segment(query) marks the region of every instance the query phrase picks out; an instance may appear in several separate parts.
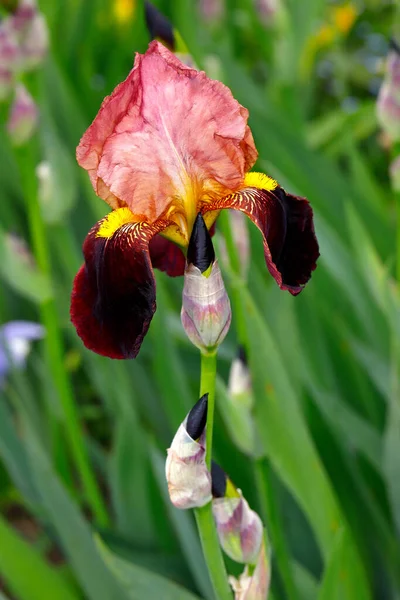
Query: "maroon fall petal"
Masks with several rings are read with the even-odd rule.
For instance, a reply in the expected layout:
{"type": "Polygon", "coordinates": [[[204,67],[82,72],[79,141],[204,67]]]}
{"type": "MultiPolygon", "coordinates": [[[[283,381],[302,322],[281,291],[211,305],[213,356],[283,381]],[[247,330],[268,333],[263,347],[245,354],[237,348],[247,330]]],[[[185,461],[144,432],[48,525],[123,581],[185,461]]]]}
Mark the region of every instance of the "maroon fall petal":
{"type": "Polygon", "coordinates": [[[181,249],[174,243],[160,235],[156,235],[150,242],[149,247],[152,266],[166,273],[172,277],[181,276],[184,274],[185,264],[185,257],[181,249]]]}
{"type": "Polygon", "coordinates": [[[156,293],[154,276],[150,258],[148,245],[152,237],[167,226],[167,222],[159,221],[152,225],[145,223],[128,223],[121,226],[109,238],[96,236],[102,221],[100,221],[91,230],[86,238],[83,247],[85,262],[75,277],[71,301],[71,319],[86,347],[101,355],[116,359],[135,358],[138,353],[156,308],[156,293]]]}
{"type": "MultiPolygon", "coordinates": [[[[171,241],[161,235],[155,235],[150,241],[149,247],[152,267],[164,272],[171,277],[183,276],[184,272],[186,259],[180,247],[171,241]]],[[[209,230],[210,236],[213,237],[215,230],[215,222],[209,230]]]]}
{"type": "Polygon", "coordinates": [[[286,289],[293,295],[300,293],[316,266],[316,262],[319,255],[319,248],[314,229],[312,208],[306,198],[287,194],[279,185],[275,190],[271,191],[250,187],[243,189],[224,198],[216,200],[204,206],[203,212],[225,208],[241,210],[255,223],[263,235],[265,259],[269,270],[281,289],[286,289]]]}

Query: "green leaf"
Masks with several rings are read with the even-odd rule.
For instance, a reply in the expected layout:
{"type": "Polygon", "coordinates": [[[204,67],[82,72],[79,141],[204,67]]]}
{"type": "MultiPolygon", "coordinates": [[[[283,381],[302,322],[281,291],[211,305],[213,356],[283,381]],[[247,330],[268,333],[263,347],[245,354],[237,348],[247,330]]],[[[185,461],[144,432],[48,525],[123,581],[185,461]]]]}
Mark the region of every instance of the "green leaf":
{"type": "Polygon", "coordinates": [[[149,485],[149,470],[147,440],[132,410],[121,415],[116,424],[113,452],[110,458],[109,467],[111,492],[117,519],[117,530],[134,540],[139,545],[143,547],[150,547],[156,540],[152,521],[151,510],[152,506],[149,485]]]}
{"type": "Polygon", "coordinates": [[[96,545],[105,563],[124,589],[131,600],[138,600],[142,598],[169,600],[199,600],[199,597],[194,595],[180,586],[163,577],[118,557],[110,552],[98,535],[96,538],[96,545]]]}
{"type": "Polygon", "coordinates": [[[48,564],[36,550],[27,543],[0,517],[0,571],[11,591],[21,600],[66,600],[78,600],[78,596],[58,572],[48,564]]]}
{"type": "Polygon", "coordinates": [[[290,378],[281,359],[278,349],[263,318],[258,311],[250,295],[245,288],[239,288],[245,308],[249,345],[251,370],[253,375],[254,396],[256,400],[255,412],[259,432],[266,452],[276,470],[298,501],[307,515],[313,528],[323,554],[329,554],[335,531],[341,523],[341,516],[328,479],[312,441],[298,404],[295,392],[290,383],[290,378]]]}
{"type": "Polygon", "coordinates": [[[27,457],[26,450],[17,434],[12,414],[8,406],[5,395],[0,392],[0,455],[15,485],[27,501],[32,504],[37,503],[38,499],[38,494],[35,488],[27,457]]]}
{"type": "Polygon", "coordinates": [[[336,431],[339,436],[343,436],[349,446],[364,454],[379,473],[381,469],[382,453],[382,446],[381,439],[377,430],[342,401],[334,394],[318,389],[312,384],[311,389],[313,397],[323,415],[336,431]]]}
{"type": "Polygon", "coordinates": [[[335,543],[332,549],[327,566],[325,570],[318,596],[318,600],[370,600],[371,596],[370,592],[365,582],[366,580],[364,571],[359,561],[358,556],[351,539],[344,529],[337,532],[335,543]]]}
{"type": "Polygon", "coordinates": [[[27,420],[25,415],[23,419],[26,442],[33,479],[40,494],[46,517],[55,530],[77,578],[89,600],[109,600],[114,597],[120,600],[128,600],[126,595],[119,584],[105,566],[93,539],[91,529],[67,494],[53,470],[48,459],[27,420]]]}
{"type": "MultiPolygon", "coordinates": [[[[70,153],[62,139],[58,136],[51,118],[49,112],[45,113],[42,119],[41,135],[45,161],[37,168],[45,171],[41,179],[39,176],[39,197],[43,218],[46,223],[62,223],[72,208],[76,199],[77,191],[77,179],[75,166],[70,153]],[[60,186],[59,182],[64,182],[60,186]]],[[[37,170],[37,174],[40,174],[40,170],[37,170]]]]}
{"type": "Polygon", "coordinates": [[[318,592],[318,583],[314,576],[305,568],[298,562],[294,562],[293,565],[294,577],[296,584],[296,586],[300,593],[301,600],[316,600],[318,592]]]}

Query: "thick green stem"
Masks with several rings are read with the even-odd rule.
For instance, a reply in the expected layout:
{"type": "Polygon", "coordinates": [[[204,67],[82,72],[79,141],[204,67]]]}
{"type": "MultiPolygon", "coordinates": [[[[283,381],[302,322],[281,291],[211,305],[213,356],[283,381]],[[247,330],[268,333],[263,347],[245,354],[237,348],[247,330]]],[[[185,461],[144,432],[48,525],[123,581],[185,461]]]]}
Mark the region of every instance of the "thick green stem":
{"type": "MultiPolygon", "coordinates": [[[[87,454],[76,405],[70,381],[64,366],[64,351],[55,302],[52,298],[43,302],[40,307],[41,319],[46,329],[46,335],[44,341],[47,359],[63,412],[63,420],[66,435],[77,471],[83,486],[86,499],[96,521],[100,526],[106,526],[108,522],[108,514],[96,481],[95,475],[91,468],[87,454]]],[[[51,270],[50,255],[45,228],[37,195],[37,185],[35,175],[36,155],[35,148],[31,145],[20,149],[17,154],[28,216],[34,254],[39,268],[51,281],[51,270]]]]}
{"type": "MultiPolygon", "coordinates": [[[[195,509],[196,520],[203,551],[216,598],[218,600],[232,600],[232,593],[228,581],[226,570],[212,513],[212,504],[210,501],[208,504],[200,508],[195,509]]],[[[206,464],[210,470],[211,464],[215,395],[216,365],[216,353],[211,354],[201,354],[201,365],[200,396],[208,392],[208,405],[206,439],[206,464]]]]}

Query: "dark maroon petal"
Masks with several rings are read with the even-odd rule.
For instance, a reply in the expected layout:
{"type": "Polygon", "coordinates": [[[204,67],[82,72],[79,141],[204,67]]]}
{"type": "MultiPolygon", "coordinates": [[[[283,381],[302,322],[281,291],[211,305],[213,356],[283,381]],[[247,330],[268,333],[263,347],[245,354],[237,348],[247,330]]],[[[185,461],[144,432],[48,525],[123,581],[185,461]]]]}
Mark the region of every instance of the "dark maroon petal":
{"type": "Polygon", "coordinates": [[[174,243],[160,235],[157,235],[151,239],[149,246],[151,261],[153,267],[165,272],[172,277],[180,276],[184,274],[185,262],[185,257],[181,249],[174,243]]]}
{"type": "Polygon", "coordinates": [[[151,238],[169,223],[159,221],[152,225],[145,223],[127,223],[118,228],[109,238],[96,236],[102,221],[100,221],[90,231],[83,245],[85,263],[78,272],[74,282],[71,301],[71,319],[86,347],[101,355],[119,359],[136,357],[156,308],[156,293],[154,276],[150,259],[148,244],[151,238]]]}
{"type": "MultiPolygon", "coordinates": [[[[183,276],[186,262],[185,256],[179,246],[167,239],[161,235],[155,235],[150,241],[149,247],[152,267],[167,273],[170,277],[183,276]]],[[[213,237],[215,230],[215,224],[214,222],[209,231],[211,237],[213,237]]]]}
{"type": "Polygon", "coordinates": [[[279,186],[272,191],[264,190],[253,187],[247,187],[222,199],[209,203],[204,207],[203,212],[225,208],[236,209],[246,213],[263,234],[265,259],[268,269],[281,288],[289,290],[291,294],[298,295],[310,278],[312,272],[316,267],[316,262],[319,255],[318,243],[315,235],[313,221],[313,213],[308,201],[304,198],[288,194],[279,186]]]}

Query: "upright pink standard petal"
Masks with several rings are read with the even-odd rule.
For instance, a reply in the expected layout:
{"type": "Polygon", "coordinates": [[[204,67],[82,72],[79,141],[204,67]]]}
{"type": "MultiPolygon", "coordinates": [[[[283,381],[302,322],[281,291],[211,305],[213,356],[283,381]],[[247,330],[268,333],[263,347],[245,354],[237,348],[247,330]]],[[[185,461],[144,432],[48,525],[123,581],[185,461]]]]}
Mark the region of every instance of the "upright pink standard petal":
{"type": "Polygon", "coordinates": [[[152,222],[172,207],[168,216],[175,220],[173,215],[177,212],[176,222],[180,225],[190,211],[196,213],[197,205],[225,192],[236,189],[241,185],[245,173],[255,162],[257,155],[250,129],[247,125],[248,113],[233,97],[229,89],[220,82],[211,80],[206,75],[183,64],[159,42],[153,41],[144,55],[137,55],[134,67],[128,76],[103,103],[98,115],[84,135],[77,150],[77,158],[80,165],[89,171],[92,183],[98,195],[114,207],[125,204],[135,213],[152,222]]]}

